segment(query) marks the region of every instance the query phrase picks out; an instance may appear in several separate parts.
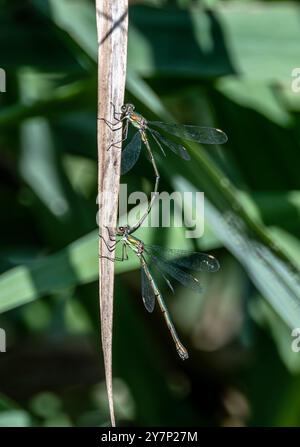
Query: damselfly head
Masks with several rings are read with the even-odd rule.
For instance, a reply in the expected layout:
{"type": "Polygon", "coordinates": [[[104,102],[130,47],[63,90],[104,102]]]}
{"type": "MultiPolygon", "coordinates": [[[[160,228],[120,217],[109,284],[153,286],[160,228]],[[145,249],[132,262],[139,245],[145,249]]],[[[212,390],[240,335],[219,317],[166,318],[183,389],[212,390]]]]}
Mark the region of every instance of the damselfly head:
{"type": "Polygon", "coordinates": [[[123,226],[121,226],[117,228],[117,235],[119,236],[123,236],[128,234],[130,229],[131,228],[127,225],[123,226]]]}
{"type": "Polygon", "coordinates": [[[130,116],[130,114],[134,111],[135,107],[133,104],[127,103],[128,104],[123,104],[121,108],[123,118],[125,116],[130,116]]]}

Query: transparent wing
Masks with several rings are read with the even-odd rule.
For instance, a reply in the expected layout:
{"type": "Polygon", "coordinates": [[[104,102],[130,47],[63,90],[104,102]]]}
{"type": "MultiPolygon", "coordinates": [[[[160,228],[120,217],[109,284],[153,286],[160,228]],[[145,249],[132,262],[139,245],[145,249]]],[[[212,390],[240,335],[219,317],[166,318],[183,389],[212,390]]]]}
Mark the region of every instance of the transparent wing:
{"type": "Polygon", "coordinates": [[[151,270],[156,270],[157,273],[162,276],[164,280],[173,294],[175,293],[174,289],[172,284],[166,275],[158,268],[154,262],[153,262],[151,266],[151,270]]]}
{"type": "Polygon", "coordinates": [[[179,282],[186,287],[191,289],[197,292],[202,292],[202,288],[198,280],[190,274],[181,269],[176,265],[171,262],[167,262],[163,259],[156,255],[151,255],[150,257],[152,262],[162,271],[166,273],[175,279],[179,282]]]}
{"type": "MultiPolygon", "coordinates": [[[[164,272],[175,279],[183,285],[197,292],[201,292],[202,288],[199,283],[198,279],[193,276],[189,273],[183,270],[182,268],[191,268],[191,262],[187,262],[187,258],[183,259],[178,259],[174,258],[174,254],[178,256],[178,254],[193,255],[199,254],[197,253],[193,253],[180,250],[165,249],[161,247],[157,246],[147,246],[145,249],[145,253],[149,256],[153,264],[162,272],[164,272]]],[[[194,260],[193,267],[195,267],[196,263],[194,260]]]]}
{"type": "Polygon", "coordinates": [[[186,140],[193,141],[205,144],[223,144],[227,142],[228,138],[226,134],[221,130],[216,128],[208,127],[202,127],[190,125],[170,124],[159,122],[153,121],[148,123],[150,126],[154,126],[160,128],[166,132],[170,134],[181,138],[186,140]]]}
{"type": "Polygon", "coordinates": [[[140,155],[141,149],[141,137],[140,132],[136,132],[132,139],[123,150],[122,152],[121,167],[121,175],[125,174],[133,168],[133,167],[136,163],[140,155]]]}
{"type": "Polygon", "coordinates": [[[143,265],[141,263],[141,276],[142,296],[144,305],[146,309],[149,313],[152,313],[154,309],[155,305],[155,296],[153,288],[146,272],[143,265]]]}
{"type": "MultiPolygon", "coordinates": [[[[186,160],[190,160],[191,158],[187,151],[186,150],[182,145],[175,143],[169,140],[160,134],[160,133],[153,129],[149,129],[149,130],[151,134],[158,144],[160,143],[165,146],[172,150],[175,154],[179,155],[182,158],[186,160]]],[[[163,154],[164,152],[162,148],[163,154]]]]}
{"type": "Polygon", "coordinates": [[[211,255],[205,253],[197,252],[191,252],[183,250],[165,248],[160,246],[151,245],[147,245],[146,249],[148,253],[155,256],[159,256],[164,262],[171,263],[176,266],[192,270],[199,271],[210,272],[214,272],[219,271],[220,265],[217,259],[211,255]]]}
{"type": "Polygon", "coordinates": [[[161,272],[161,274],[168,286],[173,294],[175,293],[174,289],[171,282],[170,281],[167,277],[166,275],[161,272]]]}

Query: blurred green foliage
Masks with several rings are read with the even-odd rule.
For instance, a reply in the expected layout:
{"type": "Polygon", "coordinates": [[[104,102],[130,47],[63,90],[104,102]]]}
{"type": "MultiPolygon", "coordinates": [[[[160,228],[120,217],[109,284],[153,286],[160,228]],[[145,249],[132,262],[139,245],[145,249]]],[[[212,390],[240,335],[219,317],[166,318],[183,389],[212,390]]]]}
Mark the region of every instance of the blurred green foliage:
{"type": "MultiPolygon", "coordinates": [[[[230,136],[226,148],[189,147],[194,161],[185,164],[170,154],[165,161],[157,157],[162,176],[160,189],[164,191],[205,191],[205,235],[197,240],[185,240],[183,229],[141,229],[138,235],[143,240],[177,248],[195,248],[213,252],[223,266],[217,275],[200,276],[206,290],[201,297],[179,288],[175,296],[166,298],[176,325],[190,352],[190,360],[182,364],[177,356],[159,311],[150,316],[144,310],[141,300],[138,265],[135,259],[116,265],[114,340],[114,381],[117,417],[119,425],[299,425],[300,421],[300,355],[291,350],[291,329],[300,325],[299,245],[300,225],[300,150],[300,95],[292,91],[292,70],[298,65],[300,28],[298,5],[286,2],[155,0],[132,2],[129,14],[130,23],[128,53],[127,100],[133,102],[145,117],[221,127],[230,136]]],[[[2,0],[0,16],[0,67],[6,70],[6,93],[0,93],[0,174],[1,190],[0,325],[7,333],[7,353],[0,353],[0,426],[82,426],[107,425],[109,421],[99,335],[97,236],[96,222],[97,168],[96,128],[97,78],[97,47],[94,2],[86,0],[22,0],[11,2],[2,0]]],[[[143,190],[150,193],[153,182],[149,161],[143,156],[136,167],[121,181],[128,184],[128,191],[143,190]]]]}

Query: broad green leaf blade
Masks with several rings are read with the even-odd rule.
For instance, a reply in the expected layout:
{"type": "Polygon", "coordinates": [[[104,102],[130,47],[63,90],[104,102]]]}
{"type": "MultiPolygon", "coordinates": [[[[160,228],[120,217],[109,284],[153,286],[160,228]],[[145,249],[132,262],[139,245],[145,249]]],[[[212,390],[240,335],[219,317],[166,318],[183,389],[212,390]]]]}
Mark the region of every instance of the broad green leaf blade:
{"type": "Polygon", "coordinates": [[[29,264],[16,267],[0,276],[0,312],[25,304],[53,291],[68,287],[74,285],[91,281],[96,279],[98,274],[96,234],[94,232],[69,245],[69,247],[59,253],[29,264]]]}
{"type": "Polygon", "coordinates": [[[291,83],[291,71],[297,64],[300,54],[298,43],[300,36],[300,30],[298,21],[299,5],[290,3],[259,3],[255,5],[251,2],[240,3],[233,2],[229,3],[219,3],[217,8],[213,11],[196,8],[190,10],[170,8],[162,9],[139,5],[131,7],[131,26],[129,36],[129,50],[128,59],[130,67],[144,77],[159,75],[166,77],[204,78],[238,74],[250,79],[265,81],[281,80],[287,83],[291,83]]]}
{"type": "MultiPolygon", "coordinates": [[[[0,313],[32,301],[47,294],[64,288],[97,280],[98,276],[97,243],[97,232],[95,231],[76,241],[60,252],[29,264],[16,267],[4,273],[0,277],[0,313]]],[[[132,257],[128,261],[121,263],[116,263],[116,272],[119,273],[130,270],[138,266],[138,260],[132,257]]]]}
{"type": "Polygon", "coordinates": [[[9,130],[27,118],[39,116],[56,117],[72,111],[82,109],[83,105],[84,104],[88,105],[88,101],[94,93],[95,86],[96,85],[94,77],[93,79],[77,81],[61,87],[56,88],[48,97],[34,100],[26,104],[22,104],[18,103],[2,108],[0,112],[0,125],[2,130],[8,128],[9,130]]]}
{"type": "MultiPolygon", "coordinates": [[[[242,264],[245,268],[249,276],[258,289],[281,317],[291,328],[298,327],[300,319],[300,288],[299,265],[293,265],[293,260],[289,263],[279,258],[274,251],[272,247],[267,245],[256,236],[249,237],[249,228],[238,213],[229,211],[222,213],[208,200],[206,200],[205,207],[205,216],[211,227],[225,246],[242,264]]],[[[192,191],[196,192],[194,186],[183,179],[177,179],[175,186],[178,190],[185,191],[192,191]]]]}
{"type": "Polygon", "coordinates": [[[29,414],[24,410],[17,410],[13,409],[15,410],[10,410],[4,411],[0,413],[0,427],[29,427],[31,426],[31,422],[29,414]]]}

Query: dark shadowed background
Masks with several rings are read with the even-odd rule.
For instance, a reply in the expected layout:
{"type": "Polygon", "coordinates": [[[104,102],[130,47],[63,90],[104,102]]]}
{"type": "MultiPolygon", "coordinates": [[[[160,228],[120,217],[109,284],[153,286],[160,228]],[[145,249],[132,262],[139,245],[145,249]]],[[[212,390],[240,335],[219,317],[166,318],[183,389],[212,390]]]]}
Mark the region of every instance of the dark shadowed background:
{"type": "MultiPolygon", "coordinates": [[[[150,0],[131,2],[129,17],[128,67],[126,101],[133,102],[145,118],[218,127],[226,131],[230,141],[223,147],[188,146],[193,161],[186,163],[171,153],[165,159],[156,152],[161,175],[160,191],[205,191],[205,234],[199,239],[185,239],[183,228],[143,228],[136,235],[145,241],[176,248],[201,250],[215,255],[221,263],[221,270],[213,275],[199,275],[205,292],[200,296],[179,286],[174,296],[162,289],[179,334],[190,353],[190,359],[183,363],[178,357],[158,308],[151,316],[142,305],[138,264],[133,255],[128,262],[116,265],[114,337],[114,384],[118,425],[223,426],[300,425],[300,353],[294,352],[292,330],[300,326],[300,290],[298,270],[300,262],[300,92],[295,69],[300,62],[300,10],[297,3],[277,1],[150,0]]],[[[13,2],[2,0],[0,4],[0,67],[6,72],[6,92],[0,92],[0,270],[0,327],[6,331],[6,353],[0,352],[0,426],[89,426],[109,424],[99,327],[97,236],[96,220],[97,170],[96,126],[97,122],[97,45],[94,2],[86,0],[21,0],[13,2]]],[[[143,153],[135,168],[122,179],[130,191],[152,192],[153,180],[152,167],[143,153]]]]}

